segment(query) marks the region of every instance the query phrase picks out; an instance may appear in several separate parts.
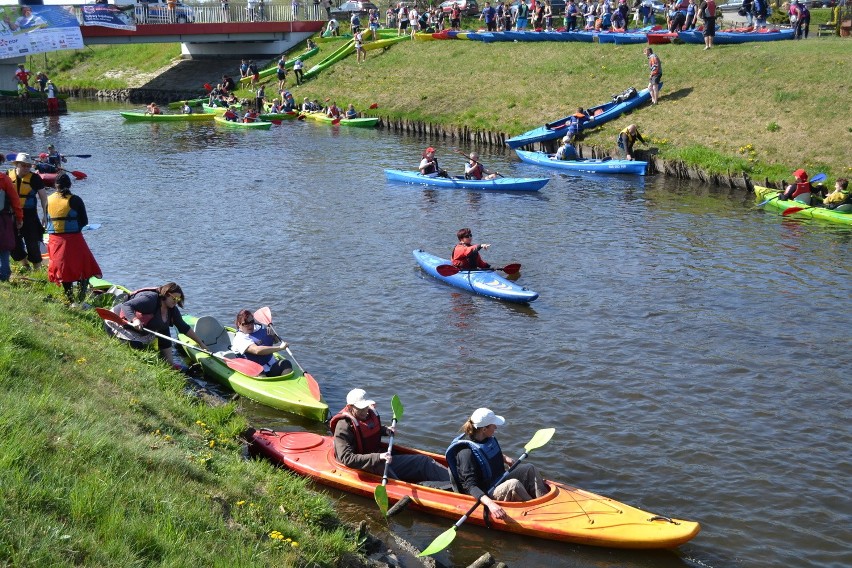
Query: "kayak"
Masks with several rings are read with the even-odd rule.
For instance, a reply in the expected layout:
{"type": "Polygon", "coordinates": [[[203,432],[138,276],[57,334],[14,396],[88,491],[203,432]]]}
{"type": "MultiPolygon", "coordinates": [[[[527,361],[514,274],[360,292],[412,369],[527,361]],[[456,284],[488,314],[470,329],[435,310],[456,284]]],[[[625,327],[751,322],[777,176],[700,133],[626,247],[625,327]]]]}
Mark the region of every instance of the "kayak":
{"type": "MultiPolygon", "coordinates": [[[[364,118],[359,118],[349,119],[343,118],[337,123],[343,126],[370,128],[375,127],[379,120],[379,117],[366,117],[364,118]]],[[[312,120],[331,124],[335,120],[321,112],[309,112],[307,113],[303,113],[303,116],[312,120]]]]}
{"type": "Polygon", "coordinates": [[[632,44],[642,44],[647,42],[647,33],[638,31],[634,32],[616,32],[611,31],[599,33],[597,38],[599,43],[613,43],[617,45],[632,44]]]}
{"type": "MultiPolygon", "coordinates": [[[[614,119],[623,114],[636,108],[650,100],[650,93],[647,88],[637,92],[627,100],[619,100],[622,95],[614,95],[612,100],[606,103],[585,109],[591,118],[580,125],[578,131],[594,128],[614,119]]],[[[557,139],[568,133],[570,118],[574,115],[570,115],[506,140],[506,144],[512,149],[538,142],[557,139]]]]}
{"type": "Polygon", "coordinates": [[[504,278],[492,270],[465,270],[450,276],[443,276],[436,271],[438,266],[451,264],[450,260],[433,255],[422,250],[418,249],[412,252],[416,260],[422,269],[430,275],[451,285],[459,288],[489,297],[517,303],[530,303],[539,297],[538,293],[516,284],[504,278]]]}
{"type": "Polygon", "coordinates": [[[246,129],[267,130],[271,129],[272,123],[267,121],[257,121],[248,123],[244,122],[239,122],[226,120],[224,117],[218,115],[214,115],[214,119],[216,123],[225,127],[246,129]]]}
{"type": "Polygon", "coordinates": [[[782,212],[793,207],[802,207],[802,210],[791,214],[791,216],[803,218],[814,218],[841,224],[852,225],[852,212],[845,212],[836,210],[830,210],[823,207],[816,207],[807,205],[793,200],[779,201],[776,197],[781,193],[775,189],[759,186],[754,186],[756,196],[758,201],[762,201],[772,198],[762,207],[776,210],[782,212]]]}
{"type": "Polygon", "coordinates": [[[541,152],[536,152],[516,150],[518,157],[524,162],[538,165],[544,167],[583,172],[614,174],[626,174],[645,175],[647,167],[647,162],[615,159],[560,160],[552,160],[552,155],[541,152]]]}
{"type": "Polygon", "coordinates": [[[365,41],[363,46],[365,51],[367,51],[386,48],[401,41],[411,41],[412,37],[405,35],[407,36],[402,36],[379,39],[375,41],[365,41]]]}
{"type": "Polygon", "coordinates": [[[127,112],[123,111],[119,113],[127,120],[131,122],[137,122],[141,121],[150,122],[178,122],[211,121],[214,115],[204,112],[189,114],[164,114],[156,115],[146,114],[142,112],[127,112]]]}
{"type": "Polygon", "coordinates": [[[678,37],[676,32],[659,31],[661,32],[653,32],[647,34],[647,41],[649,45],[655,45],[670,44],[672,40],[678,37]]]}
{"type": "Polygon", "coordinates": [[[206,114],[212,114],[221,115],[225,113],[228,107],[211,106],[207,103],[203,103],[202,108],[206,114]]]}
{"type": "Polygon", "coordinates": [[[384,169],[387,180],[443,188],[480,190],[487,191],[537,191],[549,182],[550,178],[509,178],[505,177],[488,180],[468,180],[461,177],[454,177],[448,178],[424,175],[417,171],[406,171],[391,169],[384,169]]]}
{"type": "MultiPolygon", "coordinates": [[[[671,549],[688,542],[700,532],[700,523],[654,514],[619,502],[607,497],[552,480],[545,479],[549,492],[541,497],[525,502],[499,502],[509,517],[502,520],[490,517],[490,527],[497,530],[544,539],[602,547],[629,549],[671,549]]],[[[373,498],[375,487],[383,482],[380,476],[347,467],[334,460],[333,437],[307,432],[275,432],[267,429],[257,430],[249,429],[245,435],[250,444],[250,450],[318,483],[357,495],[373,498]]],[[[405,497],[411,498],[409,508],[456,521],[476,503],[471,496],[444,489],[389,479],[386,486],[389,502],[394,503],[405,497]]],[[[426,455],[445,465],[444,456],[394,444],[394,453],[426,455]]],[[[480,506],[468,517],[471,523],[485,527],[484,506],[480,506]]]]}
{"type": "Polygon", "coordinates": [[[259,114],[260,121],[285,120],[292,120],[298,118],[300,112],[294,111],[288,111],[290,112],[269,113],[265,113],[259,114]]]}
{"type": "MultiPolygon", "coordinates": [[[[293,369],[289,374],[276,377],[250,377],[230,368],[222,361],[203,352],[181,346],[189,359],[200,365],[207,376],[230,388],[239,394],[264,405],[319,421],[325,421],[328,417],[329,409],[315,386],[315,393],[311,393],[311,384],[316,382],[290,357],[293,369]]],[[[211,351],[229,357],[237,356],[230,349],[231,340],[235,332],[233,328],[222,326],[215,318],[208,316],[199,318],[184,314],[184,319],[202,339],[211,351]]],[[[193,340],[182,334],[178,334],[179,339],[187,343],[194,344],[193,340]]],[[[285,358],[276,353],[277,358],[285,358]]]]}
{"type": "Polygon", "coordinates": [[[199,98],[188,100],[175,101],[168,103],[168,109],[181,109],[185,103],[186,104],[191,107],[201,107],[203,103],[207,101],[208,97],[199,98]]]}
{"type": "Polygon", "coordinates": [[[308,70],[304,72],[303,79],[307,79],[316,75],[338,61],[346,57],[350,54],[355,52],[354,40],[350,39],[343,45],[308,70]]]}
{"type": "MultiPolygon", "coordinates": [[[[717,31],[714,37],[714,44],[739,44],[751,42],[760,42],[786,40],[793,39],[794,29],[777,29],[769,31],[743,32],[727,32],[717,31]]],[[[685,43],[694,44],[704,44],[703,32],[696,30],[690,30],[688,31],[678,31],[678,38],[685,43]]]]}
{"type": "MultiPolygon", "coordinates": [[[[318,47],[315,47],[310,49],[295,57],[285,61],[285,68],[292,69],[295,63],[296,59],[301,58],[302,62],[320,52],[318,47]]],[[[263,70],[259,72],[259,77],[263,78],[277,74],[277,61],[275,66],[263,70]]],[[[240,78],[239,83],[242,85],[250,84],[252,77],[249,76],[240,78]]]]}

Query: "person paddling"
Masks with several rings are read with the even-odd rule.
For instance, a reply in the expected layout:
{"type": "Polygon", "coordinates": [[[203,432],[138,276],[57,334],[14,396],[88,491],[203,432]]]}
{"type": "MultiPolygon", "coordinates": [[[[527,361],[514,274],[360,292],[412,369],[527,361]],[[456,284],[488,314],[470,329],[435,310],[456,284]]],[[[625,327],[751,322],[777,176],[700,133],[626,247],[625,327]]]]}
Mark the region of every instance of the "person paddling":
{"type": "Polygon", "coordinates": [[[827,195],[823,202],[827,209],[835,209],[843,205],[847,205],[852,204],[852,189],[849,188],[848,180],[845,178],[838,178],[835,183],[835,190],[827,195]]]}
{"type": "Polygon", "coordinates": [[[435,156],[435,149],[432,147],[428,147],[423,153],[419,168],[421,174],[427,176],[450,177],[446,170],[443,170],[439,167],[437,159],[435,156]]]}
{"type": "Polygon", "coordinates": [[[235,323],[237,327],[237,331],[231,343],[231,349],[245,358],[262,365],[266,376],[275,377],[289,374],[293,368],[290,360],[274,358],[274,353],[286,350],[289,345],[276,336],[269,333],[267,327],[256,324],[254,317],[251,311],[244,309],[237,314],[235,323]]]}
{"type": "Polygon", "coordinates": [[[486,169],[479,160],[479,155],[475,152],[470,152],[469,159],[465,164],[465,179],[480,180],[492,180],[498,177],[498,173],[486,169]]]}
{"type": "Polygon", "coordinates": [[[569,134],[562,138],[562,143],[553,158],[554,160],[577,160],[579,159],[575,148],[572,143],[572,138],[569,134]]]}
{"type": "Polygon", "coordinates": [[[471,244],[472,232],[470,228],[462,228],[457,233],[458,242],[453,249],[452,256],[452,264],[462,270],[490,269],[492,267],[482,259],[479,254],[479,250],[487,250],[491,244],[471,244]]]}

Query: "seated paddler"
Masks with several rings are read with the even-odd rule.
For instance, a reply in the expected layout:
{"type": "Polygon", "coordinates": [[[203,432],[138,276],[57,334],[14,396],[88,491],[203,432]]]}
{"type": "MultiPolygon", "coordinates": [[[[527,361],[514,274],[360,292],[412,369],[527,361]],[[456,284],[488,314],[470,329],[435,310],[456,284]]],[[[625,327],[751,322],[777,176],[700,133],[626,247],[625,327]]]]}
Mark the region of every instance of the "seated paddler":
{"type": "Polygon", "coordinates": [[[452,264],[462,270],[470,270],[489,269],[492,267],[482,259],[479,253],[480,250],[487,250],[491,244],[474,244],[471,242],[472,238],[472,232],[470,228],[461,228],[457,233],[458,242],[453,249],[452,256],[452,264]]]}
{"type": "Polygon", "coordinates": [[[347,395],[345,407],[331,419],[330,426],[334,439],[334,450],[336,460],[345,466],[383,476],[386,461],[389,465],[388,477],[412,483],[418,483],[426,481],[449,482],[449,471],[429,457],[424,455],[397,453],[389,454],[381,441],[381,437],[395,434],[394,429],[381,425],[381,420],[375,409],[375,401],[368,399],[364,389],[353,389],[347,395]]]}
{"type": "Polygon", "coordinates": [[[273,353],[287,350],[288,343],[281,340],[277,335],[270,333],[267,327],[257,324],[252,313],[245,308],[238,313],[235,322],[237,329],[231,344],[231,350],[243,357],[262,365],[266,376],[276,377],[289,374],[292,370],[292,364],[289,360],[276,358],[273,353]]]}
{"type": "Polygon", "coordinates": [[[572,136],[568,135],[562,138],[562,142],[553,158],[556,160],[570,160],[574,161],[579,159],[575,148],[572,143],[572,136]]]}

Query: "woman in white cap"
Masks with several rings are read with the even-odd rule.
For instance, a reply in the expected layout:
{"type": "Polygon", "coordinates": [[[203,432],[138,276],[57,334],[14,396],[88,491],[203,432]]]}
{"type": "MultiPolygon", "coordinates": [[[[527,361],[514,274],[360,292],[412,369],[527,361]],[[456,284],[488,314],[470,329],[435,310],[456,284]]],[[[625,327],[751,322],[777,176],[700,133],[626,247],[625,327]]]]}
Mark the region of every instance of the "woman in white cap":
{"type": "Polygon", "coordinates": [[[382,476],[384,472],[385,461],[390,464],[388,477],[414,483],[426,481],[450,482],[449,471],[427,456],[406,454],[390,455],[381,444],[381,437],[393,434],[394,430],[381,424],[380,418],[374,409],[375,401],[368,399],[364,389],[353,389],[347,395],[346,406],[330,420],[330,428],[334,436],[335,458],[343,465],[382,476]]]}
{"type": "Polygon", "coordinates": [[[554,156],[554,160],[570,160],[575,161],[579,159],[575,148],[572,143],[572,135],[567,135],[563,137],[561,145],[554,156]]]}
{"type": "Polygon", "coordinates": [[[33,270],[41,267],[41,244],[47,216],[47,196],[42,178],[36,173],[32,171],[33,161],[27,153],[18,153],[14,161],[15,169],[9,170],[8,175],[20,197],[20,204],[24,212],[23,224],[18,233],[17,244],[11,255],[14,260],[23,263],[25,268],[31,262],[33,270]],[[40,201],[44,220],[39,218],[37,207],[40,201]]]}
{"type": "Polygon", "coordinates": [[[505,419],[487,408],[478,408],[465,423],[462,428],[463,434],[454,439],[446,452],[447,461],[451,472],[453,486],[458,492],[468,494],[475,498],[479,498],[495,518],[502,519],[506,516],[506,511],[495,501],[506,501],[523,502],[546,495],[548,489],[537,469],[529,463],[520,463],[505,480],[495,487],[494,485],[506,471],[505,466],[513,464],[514,460],[503,455],[502,451],[494,435],[498,426],[505,424],[505,419]]]}

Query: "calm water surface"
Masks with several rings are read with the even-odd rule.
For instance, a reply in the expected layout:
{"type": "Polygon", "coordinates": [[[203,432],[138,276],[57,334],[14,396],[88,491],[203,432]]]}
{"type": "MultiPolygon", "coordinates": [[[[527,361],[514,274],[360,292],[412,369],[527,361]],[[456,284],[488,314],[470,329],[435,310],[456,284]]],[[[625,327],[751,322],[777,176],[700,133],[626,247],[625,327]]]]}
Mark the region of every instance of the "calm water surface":
{"type": "MultiPolygon", "coordinates": [[[[696,539],[673,552],[616,551],[533,540],[466,526],[439,562],[464,566],[487,550],[511,566],[641,567],[852,566],[849,485],[852,468],[849,314],[851,229],[753,211],[754,197],[738,190],[718,190],[667,179],[562,175],[517,162],[511,153],[479,151],[488,166],[513,175],[544,175],[554,178],[539,194],[489,194],[388,184],[381,168],[414,168],[427,141],[380,132],[295,122],[264,132],[229,132],[210,125],[126,124],[112,107],[72,102],[73,114],[59,118],[0,119],[3,151],[42,151],[51,140],[65,153],[93,153],[93,158],[68,162],[90,178],[74,185],[100,229],[86,236],[108,279],[136,288],[177,279],[187,293],[187,312],[231,322],[238,309],[268,305],[301,363],[320,380],[326,400],[336,411],[351,388],[364,387],[390,416],[389,397],[398,393],[406,408],[399,441],[441,452],[473,409],[485,404],[508,418],[499,435],[505,452],[516,456],[537,428],[556,427],[558,435],[532,457],[547,475],[660,514],[701,521],[703,529],[696,539]],[[475,242],[493,243],[485,258],[496,264],[522,262],[521,283],[542,294],[530,307],[515,306],[460,292],[421,274],[410,253],[417,247],[448,256],[458,228],[472,226],[475,242]]],[[[450,523],[407,512],[391,519],[389,528],[422,549],[450,523]]],[[[243,400],[242,405],[255,426],[323,432],[323,428],[243,400]]],[[[346,519],[378,518],[373,502],[334,492],[346,519]]],[[[462,163],[449,144],[435,144],[444,167],[458,174],[462,163]]]]}

